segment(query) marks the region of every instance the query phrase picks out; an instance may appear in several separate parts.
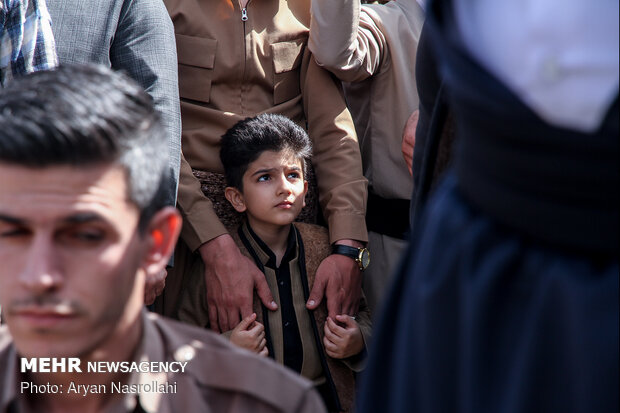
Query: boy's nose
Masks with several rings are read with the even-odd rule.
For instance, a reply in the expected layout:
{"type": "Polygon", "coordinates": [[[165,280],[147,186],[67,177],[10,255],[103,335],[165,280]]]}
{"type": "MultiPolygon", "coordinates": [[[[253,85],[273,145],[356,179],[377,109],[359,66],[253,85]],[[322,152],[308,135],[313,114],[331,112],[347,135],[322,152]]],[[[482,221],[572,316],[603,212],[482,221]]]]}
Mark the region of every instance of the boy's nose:
{"type": "Polygon", "coordinates": [[[292,193],[292,184],[287,180],[285,175],[282,175],[279,179],[278,190],[278,194],[282,194],[283,193],[288,194],[292,193]]]}

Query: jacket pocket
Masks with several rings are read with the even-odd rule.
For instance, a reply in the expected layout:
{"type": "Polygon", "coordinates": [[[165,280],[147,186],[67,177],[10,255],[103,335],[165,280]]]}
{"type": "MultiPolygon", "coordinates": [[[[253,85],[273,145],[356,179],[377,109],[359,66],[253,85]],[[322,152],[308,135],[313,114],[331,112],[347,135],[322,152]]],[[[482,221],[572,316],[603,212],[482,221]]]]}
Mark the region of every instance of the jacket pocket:
{"type": "Polygon", "coordinates": [[[184,98],[204,102],[209,102],[210,98],[210,93],[215,57],[217,46],[217,40],[186,35],[176,34],[177,53],[178,57],[179,85],[180,98],[184,98]]]}
{"type": "Polygon", "coordinates": [[[274,95],[274,105],[287,101],[297,96],[301,93],[300,88],[300,66],[303,55],[306,38],[295,40],[275,43],[271,45],[271,49],[273,58],[274,80],[274,85],[273,89],[274,95]]]}

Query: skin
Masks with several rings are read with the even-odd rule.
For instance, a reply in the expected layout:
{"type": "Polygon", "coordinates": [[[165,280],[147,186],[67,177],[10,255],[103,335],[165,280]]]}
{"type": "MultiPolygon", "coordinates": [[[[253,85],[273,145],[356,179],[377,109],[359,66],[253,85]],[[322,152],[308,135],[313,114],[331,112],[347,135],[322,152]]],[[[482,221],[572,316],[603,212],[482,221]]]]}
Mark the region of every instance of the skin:
{"type": "MultiPolygon", "coordinates": [[[[265,306],[271,310],[276,310],[277,306],[262,274],[251,260],[241,254],[230,235],[225,234],[204,244],[198,249],[205,266],[205,275],[210,326],[215,331],[219,332],[231,330],[244,318],[251,314],[254,288],[265,306]]],[[[317,271],[314,285],[307,303],[307,308],[316,309],[325,296],[327,300],[328,313],[333,317],[339,314],[356,315],[359,307],[362,277],[357,263],[350,258],[340,255],[330,255],[323,260],[317,271]]],[[[252,227],[261,238],[265,239],[279,231],[273,229],[274,222],[261,219],[251,220],[249,212],[248,218],[252,227]],[[259,233],[264,226],[265,231],[259,233]],[[267,229],[271,224],[271,229],[267,229]]],[[[354,240],[342,239],[335,243],[359,247],[363,247],[362,243],[354,240]]],[[[279,211],[274,216],[290,218],[294,211],[296,216],[300,213],[296,210],[279,211]]],[[[277,237],[287,239],[280,232],[277,237]]],[[[264,152],[261,156],[272,152],[264,152]]],[[[237,211],[245,211],[244,207],[237,211]]],[[[244,190],[246,184],[244,175],[244,190]]],[[[234,201],[229,199],[234,206],[234,201]]]]}
{"type": "MultiPolygon", "coordinates": [[[[0,163],[0,263],[0,301],[5,319],[19,354],[24,357],[81,357],[83,366],[86,361],[131,360],[141,337],[142,325],[140,315],[143,306],[145,277],[155,276],[164,269],[180,230],[180,217],[173,207],[162,209],[152,219],[144,236],[137,232],[139,213],[138,207],[127,199],[126,173],[119,165],[100,165],[79,169],[67,166],[33,169],[0,163]]],[[[53,397],[43,394],[29,402],[35,411],[45,406],[45,411],[98,411],[111,401],[111,394],[85,398],[79,395],[57,394],[53,397]]],[[[70,381],[82,384],[98,384],[127,378],[112,374],[76,373],[31,373],[28,379],[38,383],[50,382],[67,386],[70,381]]]]}
{"type": "Polygon", "coordinates": [[[404,159],[407,165],[410,175],[412,175],[412,170],[413,154],[415,142],[415,138],[416,130],[419,118],[419,110],[415,110],[412,114],[407,121],[404,128],[403,132],[401,150],[404,159]]]}
{"type": "Polygon", "coordinates": [[[337,315],[335,321],[329,316],[324,326],[324,337],[323,341],[327,356],[337,359],[344,359],[358,354],[364,349],[364,340],[360,328],[353,317],[346,315],[337,315]]]}
{"type": "Polygon", "coordinates": [[[303,178],[303,167],[301,161],[288,151],[275,152],[271,151],[265,151],[253,162],[249,164],[247,170],[242,179],[243,190],[227,186],[225,196],[236,210],[241,213],[245,213],[249,224],[256,234],[269,246],[276,256],[276,262],[278,266],[285,251],[291,223],[295,220],[305,205],[305,196],[307,192],[307,183],[303,178]]]}
{"type": "Polygon", "coordinates": [[[268,357],[268,350],[266,346],[266,341],[264,325],[256,321],[256,313],[252,313],[251,315],[243,319],[232,331],[230,337],[230,341],[236,345],[265,357],[268,357]]]}
{"type": "MultiPolygon", "coordinates": [[[[288,151],[275,152],[265,151],[255,161],[250,164],[242,180],[243,189],[228,187],[225,191],[225,196],[238,212],[244,212],[252,229],[267,245],[276,255],[276,265],[279,266],[286,249],[290,226],[305,205],[305,196],[307,192],[307,183],[303,178],[303,167],[301,161],[288,151]]],[[[345,358],[359,353],[364,345],[361,331],[353,319],[347,315],[338,315],[335,319],[343,325],[339,326],[330,318],[325,326],[327,337],[324,341],[328,355],[337,358],[345,358]]],[[[266,342],[263,325],[256,322],[256,314],[252,313],[234,328],[231,334],[231,341],[249,350],[267,356],[266,342]]]]}

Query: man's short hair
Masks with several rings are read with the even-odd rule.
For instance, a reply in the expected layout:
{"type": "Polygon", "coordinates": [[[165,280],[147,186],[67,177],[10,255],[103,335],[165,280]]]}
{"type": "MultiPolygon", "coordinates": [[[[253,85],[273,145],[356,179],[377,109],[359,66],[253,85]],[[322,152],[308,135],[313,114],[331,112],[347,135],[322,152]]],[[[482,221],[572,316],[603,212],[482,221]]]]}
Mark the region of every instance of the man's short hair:
{"type": "Polygon", "coordinates": [[[109,163],[116,163],[125,168],[128,176],[129,199],[137,205],[141,212],[139,228],[143,232],[154,213],[165,206],[167,186],[166,181],[168,150],[165,133],[150,96],[136,83],[125,75],[102,66],[101,65],[63,65],[53,70],[36,72],[12,82],[7,88],[0,90],[0,162],[33,168],[67,165],[76,166],[85,166],[109,163]]]}
{"type": "Polygon", "coordinates": [[[306,176],[306,164],[312,153],[312,147],[308,136],[304,129],[285,116],[274,114],[262,114],[255,117],[242,120],[233,125],[222,137],[221,143],[220,158],[224,167],[227,184],[242,191],[242,179],[250,163],[254,161],[265,151],[279,152],[285,150],[289,150],[302,162],[304,177],[306,176]]]}

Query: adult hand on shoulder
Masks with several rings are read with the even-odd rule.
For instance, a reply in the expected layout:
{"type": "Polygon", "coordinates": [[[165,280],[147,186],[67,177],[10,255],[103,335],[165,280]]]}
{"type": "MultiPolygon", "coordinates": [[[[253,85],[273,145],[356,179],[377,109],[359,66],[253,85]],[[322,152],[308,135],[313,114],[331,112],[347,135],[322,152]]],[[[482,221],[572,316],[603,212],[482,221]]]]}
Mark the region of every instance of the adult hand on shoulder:
{"type": "Polygon", "coordinates": [[[218,332],[231,330],[244,318],[252,314],[253,292],[255,288],[259,297],[267,308],[275,311],[277,307],[264,276],[250,259],[242,255],[240,251],[229,234],[225,234],[211,240],[199,247],[199,251],[205,266],[205,280],[207,288],[207,299],[210,325],[211,329],[218,332]]]}
{"type": "Polygon", "coordinates": [[[410,175],[412,175],[412,169],[413,155],[415,142],[415,138],[416,130],[419,118],[419,110],[415,110],[409,118],[406,123],[403,131],[401,151],[404,159],[407,165],[410,175]]]}
{"type": "MultiPolygon", "coordinates": [[[[327,303],[328,315],[333,318],[340,314],[347,314],[353,316],[357,314],[359,307],[359,302],[361,295],[361,290],[362,278],[359,266],[355,260],[345,256],[337,254],[331,254],[322,261],[317,270],[313,287],[306,305],[308,309],[315,310],[325,296],[327,303]]],[[[363,245],[355,240],[339,240],[337,243],[358,247],[363,245]]]]}

